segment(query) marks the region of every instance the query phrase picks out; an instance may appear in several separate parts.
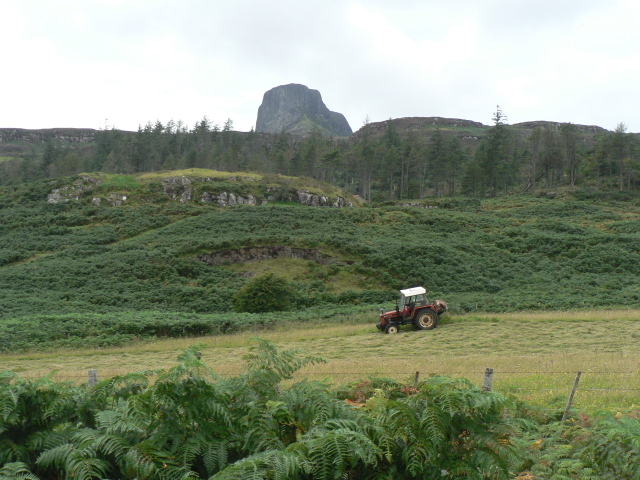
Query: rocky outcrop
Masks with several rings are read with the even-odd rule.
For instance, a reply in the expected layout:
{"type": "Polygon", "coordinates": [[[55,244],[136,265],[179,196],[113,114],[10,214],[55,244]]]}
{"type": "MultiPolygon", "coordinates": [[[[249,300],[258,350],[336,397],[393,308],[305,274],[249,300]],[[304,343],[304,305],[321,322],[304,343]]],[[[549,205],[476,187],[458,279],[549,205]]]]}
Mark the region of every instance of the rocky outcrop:
{"type": "Polygon", "coordinates": [[[127,201],[128,197],[127,195],[114,193],[110,193],[107,197],[92,197],[92,204],[98,206],[105,202],[111,206],[121,206],[127,201]]]}
{"type": "Polygon", "coordinates": [[[329,110],[323,102],[319,91],[310,89],[304,85],[296,84],[291,84],[276,87],[268,91],[264,95],[262,103],[259,108],[256,125],[256,132],[271,133],[287,132],[296,135],[308,135],[316,129],[325,136],[332,136],[345,137],[351,135],[352,131],[344,115],[329,110]]]}
{"type": "Polygon", "coordinates": [[[297,190],[296,193],[297,202],[303,205],[320,207],[327,206],[331,206],[341,208],[347,206],[352,206],[351,202],[346,202],[343,197],[339,196],[332,202],[327,196],[319,194],[314,194],[308,191],[304,190],[297,190]]]}
{"type": "Polygon", "coordinates": [[[192,198],[192,178],[185,176],[180,177],[168,177],[163,180],[163,190],[165,194],[169,196],[174,200],[178,199],[183,203],[190,201],[192,198]]]}
{"type": "MultiPolygon", "coordinates": [[[[100,175],[91,176],[87,175],[82,175],[70,184],[59,188],[53,189],[47,198],[47,202],[54,204],[72,201],[79,201],[90,193],[94,191],[95,187],[101,185],[104,181],[100,175]]],[[[91,200],[92,204],[98,206],[104,203],[111,206],[121,206],[128,200],[128,196],[124,194],[116,193],[111,192],[105,196],[93,196],[91,200]]]]}
{"type": "MultiPolygon", "coordinates": [[[[550,127],[555,130],[560,130],[565,123],[560,122],[544,121],[529,121],[513,124],[511,126],[521,128],[532,129],[544,127],[550,127]]],[[[601,127],[593,125],[589,125],[573,124],[577,132],[586,133],[603,133],[607,131],[607,130],[601,127]]]]}
{"type": "MultiPolygon", "coordinates": [[[[214,177],[171,176],[162,179],[162,192],[172,200],[187,203],[216,204],[221,207],[230,207],[242,205],[258,205],[279,202],[293,202],[315,207],[352,207],[353,203],[338,195],[330,196],[301,189],[296,190],[282,186],[259,184],[254,177],[235,176],[218,178],[214,177]],[[237,182],[237,189],[230,183],[237,182]]],[[[82,175],[69,184],[53,189],[48,196],[48,203],[57,203],[80,200],[85,198],[95,205],[121,206],[130,199],[129,194],[116,191],[107,192],[100,196],[92,195],[95,187],[106,182],[100,173],[94,176],[82,175]]],[[[155,201],[144,194],[139,200],[151,202],[155,201]]]]}
{"type": "Polygon", "coordinates": [[[224,192],[217,194],[211,194],[208,192],[204,192],[201,198],[201,202],[206,203],[216,203],[222,207],[241,205],[256,205],[258,200],[252,195],[248,195],[245,197],[234,193],[224,192]]]}
{"type": "Polygon", "coordinates": [[[0,128],[0,143],[18,142],[39,143],[43,143],[50,140],[63,143],[90,143],[95,142],[95,138],[98,131],[93,129],[79,128],[63,128],[41,129],[0,128]]]}
{"type": "Polygon", "coordinates": [[[56,189],[53,189],[50,194],[48,194],[47,202],[54,204],[66,202],[73,200],[78,201],[85,192],[92,190],[98,185],[102,183],[102,179],[97,176],[90,176],[81,176],[72,183],[56,189]]]}
{"type": "MultiPolygon", "coordinates": [[[[194,195],[194,189],[202,184],[210,184],[215,185],[216,179],[208,177],[200,178],[183,177],[169,177],[163,180],[163,192],[174,200],[178,200],[183,203],[192,202],[194,195]]],[[[203,191],[200,196],[200,202],[205,203],[216,203],[222,207],[241,205],[257,205],[256,197],[250,194],[243,196],[233,192],[225,192],[212,193],[209,191],[203,191]]]]}
{"type": "MultiPolygon", "coordinates": [[[[350,141],[355,142],[361,137],[366,134],[376,136],[382,135],[387,130],[390,121],[398,132],[405,135],[409,132],[413,131],[418,132],[435,127],[448,128],[483,128],[488,127],[479,122],[468,120],[454,118],[434,117],[405,117],[379,122],[368,123],[352,135],[350,141]]],[[[477,137],[465,137],[465,139],[472,139],[477,140],[477,137]]]]}
{"type": "MultiPolygon", "coordinates": [[[[293,191],[273,186],[264,187],[261,193],[252,194],[227,191],[216,191],[216,183],[218,179],[210,177],[203,177],[193,178],[185,176],[179,177],[168,177],[163,180],[163,191],[168,196],[183,203],[190,202],[199,198],[200,203],[216,203],[222,207],[228,207],[242,205],[250,205],[267,204],[273,202],[294,202],[309,206],[320,207],[333,207],[340,208],[353,206],[352,202],[347,202],[343,196],[331,197],[301,189],[293,191]]],[[[238,180],[256,182],[252,177],[242,178],[238,180]]],[[[237,180],[233,177],[222,180],[237,180]]],[[[238,189],[242,189],[241,183],[238,189]]],[[[256,186],[251,188],[255,190],[256,186]]]]}

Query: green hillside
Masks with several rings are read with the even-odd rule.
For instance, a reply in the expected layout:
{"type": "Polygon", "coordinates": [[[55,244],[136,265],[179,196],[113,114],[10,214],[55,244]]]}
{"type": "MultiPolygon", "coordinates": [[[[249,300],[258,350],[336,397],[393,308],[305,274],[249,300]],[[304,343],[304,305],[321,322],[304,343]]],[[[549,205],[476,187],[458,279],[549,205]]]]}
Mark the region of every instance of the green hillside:
{"type": "Polygon", "coordinates": [[[568,195],[555,198],[520,196],[481,200],[453,198],[369,207],[335,188],[315,181],[286,177],[191,171],[131,176],[100,174],[46,180],[0,189],[0,339],[0,349],[26,348],[36,335],[52,345],[72,345],[76,338],[90,337],[95,344],[112,344],[149,336],[173,336],[231,331],[247,325],[318,318],[382,303],[391,304],[399,287],[426,285],[431,296],[446,299],[452,311],[512,311],[534,309],[617,308],[640,307],[640,203],[637,198],[618,200],[599,194],[592,198],[568,195]],[[267,314],[234,313],[234,295],[253,278],[269,273],[285,280],[290,292],[289,311],[267,314]],[[203,198],[232,198],[255,198],[255,204],[223,204],[203,198]],[[310,207],[299,202],[326,197],[325,207],[310,207]],[[333,208],[340,197],[350,208],[333,208]]]}

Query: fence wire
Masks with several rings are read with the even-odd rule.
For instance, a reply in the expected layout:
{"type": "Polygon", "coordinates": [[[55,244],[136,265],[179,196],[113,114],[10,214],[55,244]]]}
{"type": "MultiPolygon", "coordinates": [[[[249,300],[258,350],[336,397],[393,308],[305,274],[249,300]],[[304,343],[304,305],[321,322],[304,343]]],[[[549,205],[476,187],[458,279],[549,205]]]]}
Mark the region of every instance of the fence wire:
{"type": "MultiPolygon", "coordinates": [[[[454,378],[465,378],[478,387],[487,389],[487,374],[491,376],[488,386],[494,392],[520,396],[524,400],[538,405],[538,410],[555,414],[564,409],[564,404],[571,391],[577,372],[565,371],[526,371],[485,369],[484,371],[471,370],[459,371],[409,371],[387,370],[351,371],[344,370],[330,371],[326,370],[314,371],[307,368],[294,374],[292,382],[307,379],[321,380],[338,387],[348,385],[355,385],[375,379],[383,379],[387,378],[409,385],[413,385],[432,376],[446,376],[454,378]],[[535,387],[528,384],[535,381],[535,387]],[[558,378],[567,375],[566,379],[558,378]]],[[[577,398],[565,413],[586,407],[600,408],[610,411],[638,410],[640,406],[640,370],[603,371],[582,371],[580,383],[575,392],[577,398]]],[[[31,381],[46,377],[56,381],[78,384],[90,384],[116,377],[142,373],[148,375],[152,383],[163,370],[92,369],[72,373],[38,370],[13,372],[16,377],[31,381]]],[[[239,368],[237,370],[214,374],[221,378],[231,378],[242,374],[246,370],[239,368]]]]}
{"type": "MultiPolygon", "coordinates": [[[[334,371],[324,370],[319,372],[309,371],[297,372],[293,378],[307,377],[312,378],[351,377],[355,381],[364,380],[370,378],[380,378],[384,377],[407,380],[413,378],[417,375],[422,379],[435,376],[464,377],[473,382],[475,378],[480,384],[485,371],[446,371],[434,372],[385,370],[357,371],[334,371]]],[[[580,388],[580,391],[640,391],[640,370],[631,370],[627,371],[582,371],[582,384],[590,381],[595,377],[628,376],[638,376],[636,380],[638,387],[628,385],[634,379],[625,379],[625,387],[614,385],[599,387],[588,387],[580,388]]],[[[37,370],[17,371],[10,372],[20,378],[27,380],[33,380],[49,376],[55,380],[82,383],[87,381],[90,370],[84,370],[77,373],[59,373],[55,371],[37,370]]],[[[512,381],[514,377],[529,375],[544,377],[554,375],[576,375],[576,371],[502,371],[493,369],[494,381],[499,382],[512,381]],[[505,379],[505,374],[511,378],[505,379]]],[[[153,370],[105,369],[94,369],[99,381],[119,376],[144,373],[154,377],[153,370]]],[[[238,371],[215,373],[218,377],[228,378],[240,375],[245,371],[239,368],[238,371]]],[[[543,391],[557,388],[541,387],[522,387],[522,391],[543,391]]],[[[509,388],[515,388],[511,384],[509,388]]]]}

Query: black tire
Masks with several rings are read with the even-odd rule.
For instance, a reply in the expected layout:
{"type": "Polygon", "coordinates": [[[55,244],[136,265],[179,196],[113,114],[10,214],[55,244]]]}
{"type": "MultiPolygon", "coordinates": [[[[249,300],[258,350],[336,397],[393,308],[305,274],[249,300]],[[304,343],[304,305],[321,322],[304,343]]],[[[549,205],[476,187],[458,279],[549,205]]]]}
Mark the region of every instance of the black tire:
{"type": "Polygon", "coordinates": [[[429,330],[434,329],[437,325],[438,320],[438,316],[436,312],[429,308],[423,310],[418,313],[414,320],[414,324],[417,329],[422,330],[429,330]]]}
{"type": "Polygon", "coordinates": [[[397,334],[399,329],[398,330],[398,326],[393,324],[391,324],[387,326],[385,330],[385,333],[390,334],[397,334]]]}

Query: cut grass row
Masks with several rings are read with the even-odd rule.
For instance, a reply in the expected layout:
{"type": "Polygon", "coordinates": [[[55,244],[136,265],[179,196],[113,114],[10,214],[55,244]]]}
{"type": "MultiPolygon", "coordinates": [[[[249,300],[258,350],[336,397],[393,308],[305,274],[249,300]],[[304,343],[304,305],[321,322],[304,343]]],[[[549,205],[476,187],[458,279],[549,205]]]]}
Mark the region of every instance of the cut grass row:
{"type": "Polygon", "coordinates": [[[406,326],[398,335],[383,335],[375,329],[375,312],[358,314],[342,324],[316,325],[296,325],[240,334],[141,343],[122,348],[95,350],[73,350],[0,356],[1,369],[11,370],[24,377],[42,376],[53,371],[56,378],[78,382],[85,381],[88,369],[97,369],[101,378],[137,371],[172,367],[179,352],[189,346],[198,344],[205,361],[220,375],[235,375],[244,369],[243,357],[251,347],[256,336],[269,340],[282,349],[295,349],[325,358],[328,363],[304,369],[295,377],[327,381],[336,385],[365,380],[369,377],[389,377],[411,383],[417,371],[421,376],[444,375],[466,378],[481,386],[485,367],[494,368],[494,390],[552,409],[563,409],[577,371],[584,372],[574,404],[583,411],[607,410],[612,411],[640,409],[640,310],[500,314],[446,315],[438,329],[420,333],[406,326]]]}

